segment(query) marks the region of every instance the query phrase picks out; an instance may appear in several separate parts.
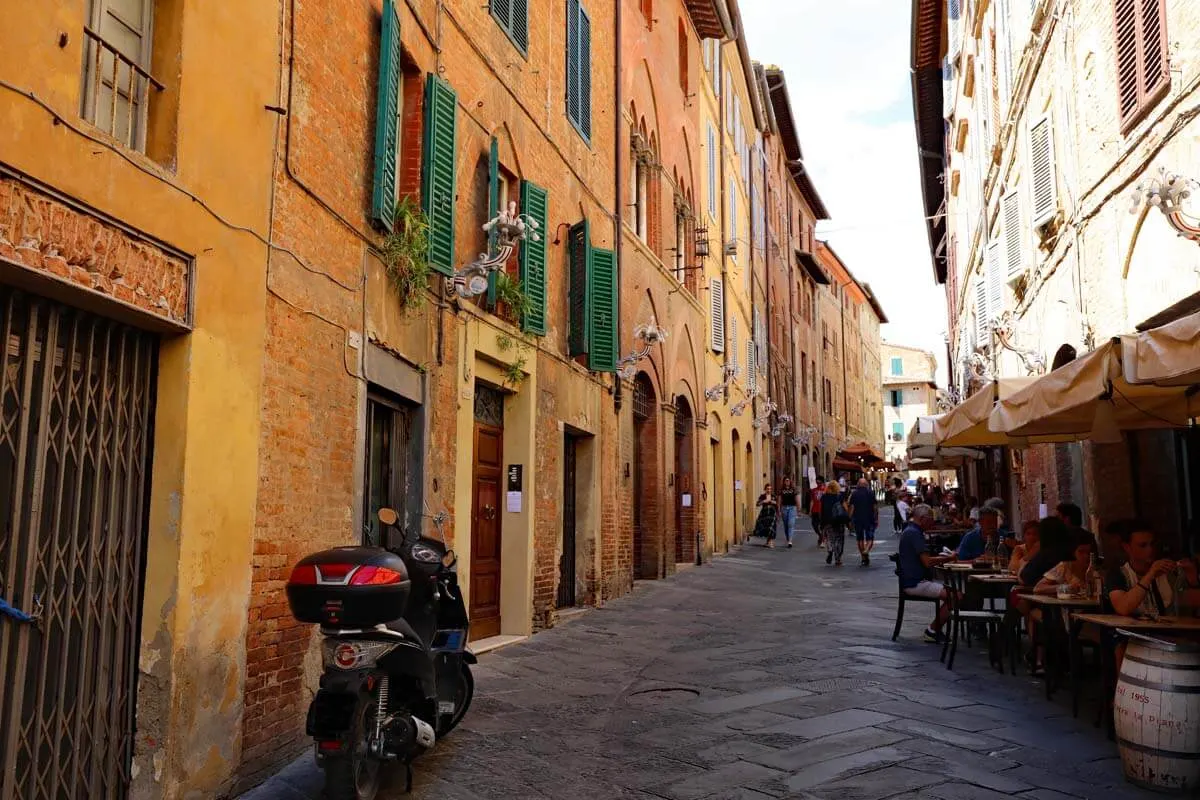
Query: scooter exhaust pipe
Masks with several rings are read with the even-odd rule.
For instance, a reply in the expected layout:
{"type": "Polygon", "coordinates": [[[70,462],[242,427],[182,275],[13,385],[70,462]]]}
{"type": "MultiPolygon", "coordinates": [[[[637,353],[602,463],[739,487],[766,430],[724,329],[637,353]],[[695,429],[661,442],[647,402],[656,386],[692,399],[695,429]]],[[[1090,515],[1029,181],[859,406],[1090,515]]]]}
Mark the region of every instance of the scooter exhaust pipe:
{"type": "Polygon", "coordinates": [[[436,741],[435,728],[414,715],[398,715],[389,719],[385,725],[387,745],[389,753],[403,760],[410,760],[432,748],[436,741]]]}

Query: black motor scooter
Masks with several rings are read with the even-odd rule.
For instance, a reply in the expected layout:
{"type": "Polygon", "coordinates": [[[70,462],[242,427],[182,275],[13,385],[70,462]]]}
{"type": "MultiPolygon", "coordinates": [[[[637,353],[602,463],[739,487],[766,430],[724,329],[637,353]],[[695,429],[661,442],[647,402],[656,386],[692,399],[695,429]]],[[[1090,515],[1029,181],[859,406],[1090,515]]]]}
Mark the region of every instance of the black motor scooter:
{"type": "Polygon", "coordinates": [[[470,667],[477,660],[466,648],[469,622],[457,579],[455,554],[444,542],[399,530],[397,512],[384,508],[377,514],[381,523],[400,534],[401,543],[394,547],[341,547],[304,557],[292,571],[286,590],[293,617],[302,622],[321,624],[324,669],[319,689],[308,710],[306,732],[314,738],[317,763],[325,770],[326,796],[332,800],[373,800],[380,787],[382,769],[391,762],[405,767],[406,789],[411,789],[411,762],[460,724],[472,700],[474,685],[470,667]]]}

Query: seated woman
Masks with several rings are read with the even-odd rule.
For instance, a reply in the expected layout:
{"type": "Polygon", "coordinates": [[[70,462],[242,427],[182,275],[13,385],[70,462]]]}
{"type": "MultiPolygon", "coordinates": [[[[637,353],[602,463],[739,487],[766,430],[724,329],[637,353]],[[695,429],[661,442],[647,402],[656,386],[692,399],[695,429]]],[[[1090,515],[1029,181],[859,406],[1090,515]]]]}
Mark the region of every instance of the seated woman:
{"type": "Polygon", "coordinates": [[[1087,584],[1087,574],[1090,567],[1095,545],[1094,539],[1087,533],[1078,538],[1072,559],[1061,562],[1045,573],[1033,590],[1038,594],[1055,595],[1060,585],[1068,585],[1074,593],[1083,593],[1089,591],[1087,584]]]}
{"type": "Polygon", "coordinates": [[[1038,529],[1038,522],[1034,520],[1027,520],[1023,526],[1021,540],[1013,550],[1008,570],[1014,574],[1019,574],[1026,564],[1039,552],[1040,540],[1038,529]]]}

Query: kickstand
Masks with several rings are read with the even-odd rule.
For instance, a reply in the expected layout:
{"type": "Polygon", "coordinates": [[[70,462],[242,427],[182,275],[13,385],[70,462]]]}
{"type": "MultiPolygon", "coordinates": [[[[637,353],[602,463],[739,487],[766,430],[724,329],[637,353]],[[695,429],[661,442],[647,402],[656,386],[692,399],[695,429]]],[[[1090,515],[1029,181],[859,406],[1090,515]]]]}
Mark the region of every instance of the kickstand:
{"type": "Polygon", "coordinates": [[[411,763],[407,763],[405,766],[406,777],[404,794],[411,794],[413,782],[413,771],[411,763]]]}

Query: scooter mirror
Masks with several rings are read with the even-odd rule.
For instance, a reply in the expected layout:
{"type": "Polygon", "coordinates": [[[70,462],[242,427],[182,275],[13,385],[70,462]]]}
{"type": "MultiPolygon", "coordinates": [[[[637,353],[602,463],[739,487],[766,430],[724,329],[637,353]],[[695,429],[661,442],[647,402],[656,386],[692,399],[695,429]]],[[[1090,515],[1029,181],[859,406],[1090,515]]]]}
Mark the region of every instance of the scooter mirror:
{"type": "Polygon", "coordinates": [[[386,525],[395,525],[398,521],[399,517],[396,511],[390,508],[385,507],[379,509],[377,515],[380,522],[386,525]]]}
{"type": "Polygon", "coordinates": [[[457,557],[453,550],[448,550],[442,558],[442,565],[447,568],[451,567],[456,563],[457,557]]]}

